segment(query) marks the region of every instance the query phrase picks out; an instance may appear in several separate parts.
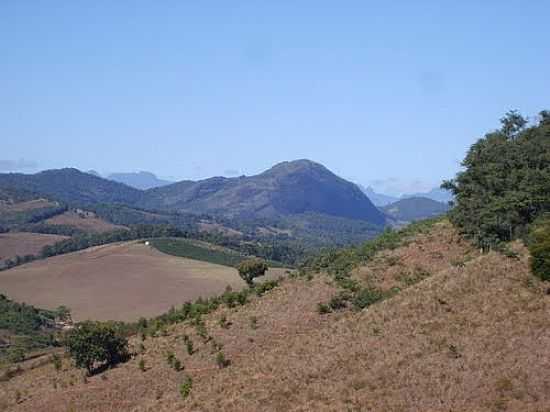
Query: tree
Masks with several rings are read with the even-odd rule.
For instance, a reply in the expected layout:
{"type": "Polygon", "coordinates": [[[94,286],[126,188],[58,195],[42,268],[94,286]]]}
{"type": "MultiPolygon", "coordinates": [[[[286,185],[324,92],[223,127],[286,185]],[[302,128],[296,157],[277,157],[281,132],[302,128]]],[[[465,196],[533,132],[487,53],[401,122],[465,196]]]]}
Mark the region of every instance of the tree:
{"type": "Polygon", "coordinates": [[[534,275],[538,276],[542,281],[550,281],[550,216],[546,216],[538,220],[531,228],[528,245],[529,250],[531,255],[530,262],[531,269],[534,275]]]}
{"type": "Polygon", "coordinates": [[[260,259],[255,258],[251,259],[247,259],[241,262],[238,267],[238,271],[241,278],[252,288],[254,284],[253,279],[260,276],[263,276],[268,269],[266,262],[260,259]]]}
{"type": "Polygon", "coordinates": [[[90,321],[86,321],[77,325],[67,336],[65,341],[65,345],[69,353],[74,360],[77,367],[85,368],[90,375],[93,371],[96,364],[111,366],[116,364],[126,359],[128,355],[128,343],[127,339],[119,334],[112,324],[90,321]]]}

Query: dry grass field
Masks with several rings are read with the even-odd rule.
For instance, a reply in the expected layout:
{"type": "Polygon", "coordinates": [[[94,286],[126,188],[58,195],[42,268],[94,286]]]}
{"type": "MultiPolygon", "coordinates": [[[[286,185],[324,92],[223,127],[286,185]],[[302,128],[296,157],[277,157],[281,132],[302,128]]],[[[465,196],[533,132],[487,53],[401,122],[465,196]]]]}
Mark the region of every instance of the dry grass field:
{"type": "Polygon", "coordinates": [[[66,225],[71,226],[89,233],[97,233],[106,232],[118,229],[126,229],[122,226],[116,225],[99,218],[94,214],[92,212],[78,213],[70,209],[69,211],[46,220],[45,223],[52,225],[66,225]]]}
{"type": "Polygon", "coordinates": [[[0,233],[0,261],[11,258],[16,256],[33,255],[39,254],[41,250],[44,246],[53,244],[68,237],[65,236],[19,232],[0,233]]]}
{"type": "Polygon", "coordinates": [[[318,314],[317,304],[328,300],[338,290],[328,277],[320,275],[309,281],[305,279],[285,279],[279,287],[246,305],[230,309],[222,307],[204,318],[210,341],[201,339],[192,325],[183,322],[168,329],[168,336],[131,340],[132,349],[141,353],[128,362],[87,380],[65,358],[61,372],[56,372],[51,364],[40,366],[0,384],[0,399],[4,400],[4,409],[12,411],[281,411],[550,411],[550,297],[546,293],[547,287],[528,272],[526,250],[516,244],[520,259],[506,258],[496,252],[480,256],[458,237],[448,225],[442,224],[404,247],[378,256],[372,263],[356,272],[355,276],[367,284],[383,287],[402,287],[401,293],[359,312],[347,309],[328,314],[318,314]],[[187,375],[193,380],[190,396],[184,401],[177,390],[187,375]],[[176,371],[166,363],[166,354],[171,351],[183,362],[184,370],[176,371]],[[216,363],[216,349],[220,347],[231,365],[220,369],[216,363]],[[196,345],[192,355],[185,350],[183,335],[188,335],[196,345]],[[145,372],[138,369],[139,360],[145,361],[145,372]],[[219,321],[224,315],[227,321],[224,328],[219,321]]]}
{"type": "MultiPolygon", "coordinates": [[[[0,273],[0,290],[14,300],[52,309],[62,305],[69,306],[75,320],[93,319],[98,320],[119,320],[130,321],[137,320],[140,316],[151,317],[165,312],[173,305],[179,305],[189,300],[194,300],[200,296],[207,297],[221,293],[228,285],[235,289],[241,288],[245,285],[234,268],[166,255],[137,242],[104,245],[23,265],[0,273]]],[[[266,276],[285,272],[280,269],[273,269],[266,276]]]]}

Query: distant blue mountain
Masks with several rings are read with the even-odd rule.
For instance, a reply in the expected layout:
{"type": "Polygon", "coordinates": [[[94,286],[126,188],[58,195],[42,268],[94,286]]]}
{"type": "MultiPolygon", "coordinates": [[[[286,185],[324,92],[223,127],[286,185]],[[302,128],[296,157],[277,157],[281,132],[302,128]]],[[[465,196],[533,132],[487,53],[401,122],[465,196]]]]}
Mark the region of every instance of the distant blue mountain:
{"type": "Polygon", "coordinates": [[[160,179],[154,174],[150,172],[144,171],[139,172],[121,173],[114,173],[107,176],[107,179],[121,183],[125,184],[128,186],[136,188],[141,190],[145,190],[168,185],[173,183],[173,182],[160,179]]]}

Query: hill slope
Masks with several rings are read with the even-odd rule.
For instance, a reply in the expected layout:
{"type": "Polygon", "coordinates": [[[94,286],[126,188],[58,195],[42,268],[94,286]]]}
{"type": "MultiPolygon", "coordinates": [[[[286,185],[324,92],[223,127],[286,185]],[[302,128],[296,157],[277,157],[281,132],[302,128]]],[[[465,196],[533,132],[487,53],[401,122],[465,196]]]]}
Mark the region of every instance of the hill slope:
{"type": "Polygon", "coordinates": [[[82,172],[76,169],[68,168],[45,171],[31,175],[18,173],[0,174],[0,188],[21,188],[56,200],[75,205],[90,205],[100,203],[118,203],[131,204],[137,202],[141,196],[141,191],[119,183],[100,178],[91,174],[82,172]]]}
{"type": "Polygon", "coordinates": [[[172,209],[189,212],[198,211],[232,217],[257,218],[272,218],[311,212],[358,220],[364,220],[377,225],[384,225],[384,217],[357,186],[337,176],[321,165],[308,160],[298,160],[290,162],[283,162],[258,175],[247,177],[229,178],[217,177],[196,182],[185,181],[147,191],[142,206],[157,209],[172,209]]]}
{"type": "Polygon", "coordinates": [[[168,336],[133,341],[134,348],[144,344],[143,353],[127,363],[82,382],[79,372],[66,361],[60,373],[49,364],[31,370],[0,384],[0,399],[5,399],[5,409],[16,411],[31,410],[52,411],[74,409],[83,411],[152,410],[302,411],[307,410],[491,411],[508,410],[512,411],[545,410],[550,408],[548,372],[550,355],[550,302],[541,284],[528,273],[526,251],[517,245],[520,259],[508,259],[496,253],[480,255],[446,223],[440,223],[394,250],[379,253],[372,261],[354,272],[353,276],[360,281],[385,290],[394,290],[398,284],[401,292],[362,311],[340,310],[330,314],[318,314],[318,303],[327,301],[338,292],[337,286],[322,274],[312,280],[290,279],[262,298],[254,298],[250,304],[231,309],[223,307],[203,318],[210,341],[203,341],[191,323],[179,323],[168,329],[168,336]],[[185,376],[192,376],[193,384],[189,398],[183,400],[177,390],[185,376]],[[232,364],[222,369],[216,365],[216,349],[212,342],[223,345],[223,352],[232,364]],[[166,363],[166,352],[173,351],[186,368],[177,372],[166,363]],[[189,356],[181,339],[185,333],[195,343],[195,352],[189,356]],[[224,315],[230,326],[222,327],[219,321],[224,315]],[[146,367],[143,373],[137,366],[142,358],[146,367]],[[20,403],[15,403],[15,390],[20,390],[20,403]]]}

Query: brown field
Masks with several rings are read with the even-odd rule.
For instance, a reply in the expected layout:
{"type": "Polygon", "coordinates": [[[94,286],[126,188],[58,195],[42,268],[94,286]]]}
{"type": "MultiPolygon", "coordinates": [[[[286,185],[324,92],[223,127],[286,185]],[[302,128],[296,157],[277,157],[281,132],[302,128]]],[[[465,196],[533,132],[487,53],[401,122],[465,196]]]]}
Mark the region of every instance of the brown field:
{"type": "Polygon", "coordinates": [[[69,211],[46,220],[45,223],[53,225],[68,225],[82,230],[88,233],[97,233],[106,232],[118,229],[127,229],[123,226],[116,225],[99,218],[93,212],[85,212],[79,213],[70,209],[69,211]]]}
{"type": "Polygon", "coordinates": [[[239,231],[229,228],[217,223],[210,223],[202,221],[198,225],[200,232],[214,233],[218,232],[228,236],[238,237],[243,235],[243,233],[239,231]]]}
{"type": "Polygon", "coordinates": [[[178,324],[168,329],[168,336],[130,340],[135,351],[143,344],[144,351],[125,364],[87,379],[65,359],[62,371],[56,372],[51,364],[39,366],[0,384],[0,403],[9,411],[257,411],[546,411],[550,411],[550,297],[545,293],[549,285],[538,281],[528,272],[527,253],[521,245],[515,245],[521,259],[510,259],[496,253],[479,256],[446,225],[440,225],[429,234],[420,236],[408,246],[383,254],[355,274],[366,283],[383,287],[400,284],[404,291],[359,313],[348,308],[325,316],[318,313],[317,304],[328,300],[337,290],[328,277],[320,275],[312,279],[286,279],[282,286],[244,306],[231,309],[222,307],[204,318],[211,341],[204,342],[189,323],[178,324]],[[223,344],[222,351],[232,364],[220,370],[212,342],[223,344]],[[190,396],[184,401],[177,390],[186,375],[193,378],[190,396]],[[173,350],[185,369],[177,372],[166,363],[166,353],[173,350]],[[183,334],[190,335],[197,351],[189,356],[182,341],[183,334]],[[220,326],[219,320],[223,315],[231,325],[226,328],[220,326]],[[145,372],[139,370],[138,361],[145,361],[145,372]],[[257,317],[257,327],[251,327],[251,316],[257,317]]]}
{"type": "Polygon", "coordinates": [[[44,246],[53,244],[68,237],[65,236],[19,232],[10,233],[12,232],[0,234],[0,261],[11,258],[16,256],[33,255],[39,254],[41,250],[44,246]]]}
{"type": "MultiPolygon", "coordinates": [[[[140,316],[149,317],[163,313],[171,307],[202,296],[206,297],[222,293],[228,284],[235,289],[244,288],[244,282],[240,279],[236,270],[229,267],[166,255],[138,242],[104,245],[31,263],[0,273],[0,290],[14,300],[49,309],[64,305],[70,307],[74,319],[119,320],[130,321],[137,320],[140,316]]],[[[276,273],[284,274],[283,269],[272,269],[266,276],[276,273]]]]}

